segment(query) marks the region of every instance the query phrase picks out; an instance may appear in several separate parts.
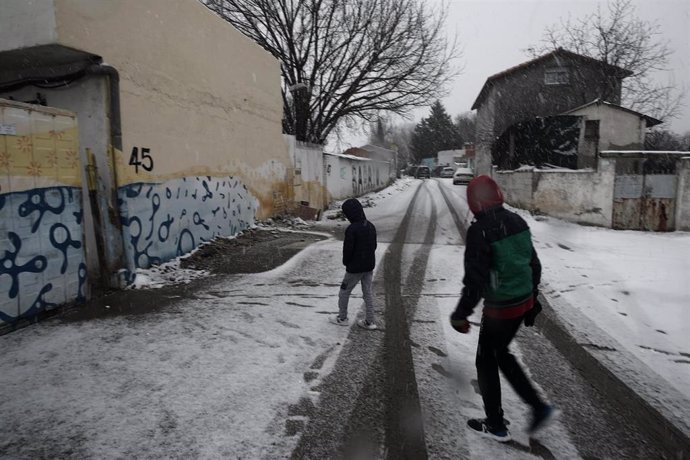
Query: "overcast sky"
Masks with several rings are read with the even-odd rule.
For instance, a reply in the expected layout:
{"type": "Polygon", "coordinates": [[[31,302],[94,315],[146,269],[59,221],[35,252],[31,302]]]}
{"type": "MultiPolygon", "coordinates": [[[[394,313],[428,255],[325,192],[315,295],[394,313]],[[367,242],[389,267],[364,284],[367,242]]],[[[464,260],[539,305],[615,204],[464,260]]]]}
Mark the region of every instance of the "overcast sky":
{"type": "MultiPolygon", "coordinates": [[[[487,77],[530,59],[524,50],[540,41],[546,27],[570,16],[576,18],[595,11],[599,4],[606,8],[606,1],[582,0],[445,0],[448,10],[446,27],[450,35],[456,35],[464,53],[459,63],[465,68],[452,86],[449,96],[442,100],[451,116],[469,111],[487,77]]],[[[690,90],[690,0],[633,0],[637,15],[641,19],[657,22],[673,53],[670,59],[670,70],[657,76],[665,82],[670,81],[686,90],[690,90]]],[[[686,98],[686,105],[682,110],[681,116],[670,124],[670,128],[679,133],[690,132],[690,98],[686,98]]],[[[366,142],[366,135],[354,135],[345,137],[344,144],[366,142]]],[[[413,112],[415,123],[428,114],[428,109],[420,109],[413,112]]],[[[431,4],[440,5],[443,0],[425,0],[431,4]]]]}

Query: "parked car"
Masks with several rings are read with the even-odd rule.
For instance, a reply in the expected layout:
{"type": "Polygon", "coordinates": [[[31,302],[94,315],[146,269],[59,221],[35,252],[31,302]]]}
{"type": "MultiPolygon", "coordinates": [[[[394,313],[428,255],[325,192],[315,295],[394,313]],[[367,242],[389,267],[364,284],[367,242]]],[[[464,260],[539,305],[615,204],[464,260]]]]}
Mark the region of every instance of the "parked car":
{"type": "Polygon", "coordinates": [[[471,168],[459,168],[454,172],[453,177],[453,185],[463,184],[467,184],[474,178],[474,174],[471,168]]]}
{"type": "Polygon", "coordinates": [[[431,177],[431,173],[429,167],[425,166],[421,165],[423,166],[418,166],[415,172],[415,177],[418,178],[429,178],[431,177]]]}
{"type": "Polygon", "coordinates": [[[445,167],[441,170],[440,175],[440,177],[445,178],[449,178],[453,177],[455,170],[453,167],[445,167]]]}

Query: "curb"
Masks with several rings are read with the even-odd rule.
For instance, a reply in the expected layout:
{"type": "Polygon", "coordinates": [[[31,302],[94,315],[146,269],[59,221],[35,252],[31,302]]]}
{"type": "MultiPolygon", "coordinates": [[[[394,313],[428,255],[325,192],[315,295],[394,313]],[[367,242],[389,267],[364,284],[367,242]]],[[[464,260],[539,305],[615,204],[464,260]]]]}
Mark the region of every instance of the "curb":
{"type": "MultiPolygon", "coordinates": [[[[631,356],[620,356],[621,352],[611,347],[591,344],[591,351],[569,331],[563,320],[546,297],[540,293],[540,300],[544,309],[536,322],[539,329],[544,335],[593,386],[607,398],[623,409],[618,415],[638,424],[641,430],[648,432],[664,449],[665,458],[675,458],[679,459],[690,458],[690,428],[686,425],[688,419],[677,415],[658,401],[650,392],[646,395],[636,389],[612,368],[608,367],[604,361],[596,356],[597,350],[601,353],[617,352],[622,360],[633,362],[637,360],[631,356]]],[[[649,373],[642,370],[643,375],[635,374],[641,385],[653,380],[649,373]]],[[[592,323],[592,331],[600,330],[592,323]]],[[[585,322],[589,320],[582,315],[585,322]]],[[[609,343],[604,338],[603,343],[609,343]]]]}

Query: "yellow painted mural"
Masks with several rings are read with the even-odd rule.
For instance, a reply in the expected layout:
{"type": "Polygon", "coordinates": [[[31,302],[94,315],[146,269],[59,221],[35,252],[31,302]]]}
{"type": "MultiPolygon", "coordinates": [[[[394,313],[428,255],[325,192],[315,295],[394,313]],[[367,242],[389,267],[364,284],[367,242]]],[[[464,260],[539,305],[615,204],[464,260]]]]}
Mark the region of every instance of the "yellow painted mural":
{"type": "Polygon", "coordinates": [[[39,111],[27,104],[4,100],[0,100],[0,193],[16,192],[45,187],[60,185],[76,187],[81,187],[81,175],[76,116],[66,111],[44,108],[39,111]]]}

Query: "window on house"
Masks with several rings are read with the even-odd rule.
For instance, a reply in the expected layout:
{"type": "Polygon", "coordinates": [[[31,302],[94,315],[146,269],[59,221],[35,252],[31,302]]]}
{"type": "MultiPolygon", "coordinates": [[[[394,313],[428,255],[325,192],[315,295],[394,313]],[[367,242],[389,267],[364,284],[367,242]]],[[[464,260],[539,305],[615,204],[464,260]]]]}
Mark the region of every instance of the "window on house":
{"type": "Polygon", "coordinates": [[[599,120],[585,120],[585,140],[599,140],[599,120]]]}
{"type": "Polygon", "coordinates": [[[546,69],[544,77],[544,83],[547,85],[562,85],[569,84],[569,74],[568,69],[563,67],[546,69]]]}

